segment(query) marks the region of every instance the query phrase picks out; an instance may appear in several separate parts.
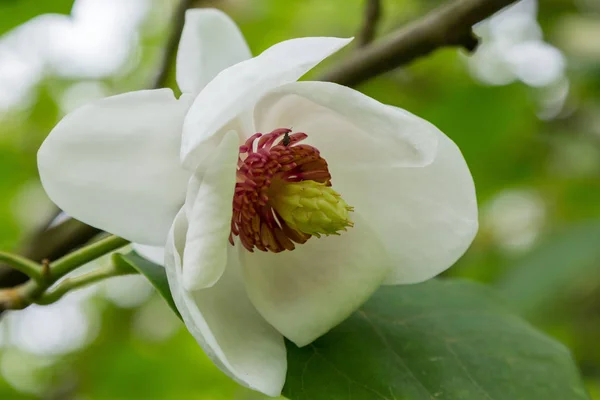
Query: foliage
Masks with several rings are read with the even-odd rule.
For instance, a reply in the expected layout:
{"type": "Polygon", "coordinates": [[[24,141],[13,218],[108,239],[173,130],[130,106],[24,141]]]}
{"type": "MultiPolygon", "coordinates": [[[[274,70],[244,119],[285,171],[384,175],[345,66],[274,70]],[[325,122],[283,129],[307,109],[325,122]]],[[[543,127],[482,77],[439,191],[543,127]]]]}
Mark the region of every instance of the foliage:
{"type": "Polygon", "coordinates": [[[354,315],[332,331],[309,346],[301,349],[289,344],[288,359],[290,363],[285,393],[290,399],[313,400],[350,397],[360,399],[417,399],[464,400],[495,399],[518,400],[557,398],[566,400],[589,399],[572,364],[570,355],[566,348],[541,334],[494,302],[485,288],[466,282],[430,281],[424,284],[401,288],[387,287],[382,289],[354,315]]]}
{"type": "Polygon", "coordinates": [[[117,253],[113,255],[113,262],[117,264],[123,263],[128,266],[132,267],[149,280],[166,302],[171,309],[179,316],[179,313],[176,307],[169,289],[166,273],[163,267],[153,263],[140,256],[136,252],[131,252],[127,254],[121,254],[117,253]]]}

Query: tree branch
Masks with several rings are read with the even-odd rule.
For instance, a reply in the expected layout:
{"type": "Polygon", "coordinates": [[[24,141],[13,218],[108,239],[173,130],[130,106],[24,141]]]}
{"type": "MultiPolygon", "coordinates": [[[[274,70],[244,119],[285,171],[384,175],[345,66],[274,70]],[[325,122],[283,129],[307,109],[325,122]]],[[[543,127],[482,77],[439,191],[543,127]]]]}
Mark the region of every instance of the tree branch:
{"type": "Polygon", "coordinates": [[[355,86],[369,79],[408,63],[439,48],[451,46],[459,46],[464,48],[468,51],[472,51],[477,47],[478,41],[472,31],[472,26],[517,0],[454,0],[432,11],[422,18],[390,34],[386,38],[379,42],[356,52],[321,76],[319,80],[335,82],[347,86],[355,86]]]}
{"type": "MultiPolygon", "coordinates": [[[[52,263],[45,262],[36,266],[39,271],[38,276],[18,286],[0,290],[0,309],[22,309],[33,303],[38,302],[56,282],[71,272],[83,265],[130,243],[129,241],[116,236],[111,235],[67,255],[52,263]]],[[[42,302],[46,304],[58,299],[71,289],[81,286],[91,274],[84,274],[65,283],[57,293],[51,292],[42,302]],[[75,286],[70,285],[75,281],[75,286]]],[[[112,265],[112,274],[136,273],[132,268],[124,268],[112,265]]],[[[107,277],[107,270],[91,275],[92,280],[97,280],[101,277],[107,277]]],[[[12,264],[22,261],[13,257],[12,264]]]]}
{"type": "Polygon", "coordinates": [[[172,27],[173,27],[167,40],[167,44],[164,50],[161,63],[153,83],[152,88],[156,89],[164,87],[169,77],[180,40],[185,20],[185,12],[193,6],[195,0],[181,0],[177,8],[174,13],[172,27]]]}
{"type": "MultiPolygon", "coordinates": [[[[18,252],[27,258],[39,262],[45,259],[50,260],[54,260],[81,246],[90,240],[100,232],[98,229],[89,226],[73,219],[69,219],[59,225],[46,230],[39,230],[22,245],[18,252]]],[[[0,288],[7,287],[12,287],[21,283],[27,280],[27,276],[7,266],[0,265],[0,288]]]]}
{"type": "Polygon", "coordinates": [[[376,28],[381,16],[381,0],[366,0],[365,11],[364,16],[363,25],[360,32],[357,36],[357,45],[360,47],[364,47],[373,41],[376,33],[376,28]]]}

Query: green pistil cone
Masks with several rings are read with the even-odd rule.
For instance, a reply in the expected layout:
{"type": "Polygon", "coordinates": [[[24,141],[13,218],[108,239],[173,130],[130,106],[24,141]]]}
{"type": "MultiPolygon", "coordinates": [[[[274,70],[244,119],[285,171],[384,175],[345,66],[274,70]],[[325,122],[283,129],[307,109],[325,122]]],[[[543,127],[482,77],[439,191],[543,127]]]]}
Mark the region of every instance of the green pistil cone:
{"type": "Polygon", "coordinates": [[[339,231],[345,231],[347,227],[352,227],[353,223],[349,218],[349,212],[354,210],[332,188],[315,181],[307,180],[295,183],[286,183],[280,186],[277,191],[271,197],[271,202],[276,211],[291,228],[301,232],[318,237],[322,234],[329,235],[339,235],[339,231]]]}

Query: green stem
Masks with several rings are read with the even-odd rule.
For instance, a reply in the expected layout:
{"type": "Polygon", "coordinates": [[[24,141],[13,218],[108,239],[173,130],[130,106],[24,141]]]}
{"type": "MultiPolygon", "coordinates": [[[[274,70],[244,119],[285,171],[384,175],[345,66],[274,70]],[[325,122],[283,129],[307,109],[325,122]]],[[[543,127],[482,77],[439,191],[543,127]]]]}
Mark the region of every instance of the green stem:
{"type": "Polygon", "coordinates": [[[39,264],[24,257],[14,254],[4,252],[0,252],[0,261],[9,265],[14,269],[19,271],[25,274],[35,281],[41,281],[43,278],[43,267],[39,264]]]}
{"type": "Polygon", "coordinates": [[[21,309],[32,303],[37,303],[41,298],[44,305],[57,300],[70,290],[110,276],[123,275],[131,272],[112,266],[111,272],[101,269],[79,277],[65,280],[66,284],[60,284],[56,289],[58,293],[51,292],[48,297],[42,299],[47,290],[60,279],[75,269],[104,255],[131,243],[125,239],[115,236],[109,236],[67,255],[52,263],[39,266],[32,261],[16,256],[1,253],[6,259],[0,258],[0,261],[5,260],[18,269],[28,274],[32,279],[17,287],[0,290],[0,309],[21,309]]]}
{"type": "Polygon", "coordinates": [[[113,265],[110,265],[79,276],[68,278],[59,283],[54,289],[46,292],[36,299],[35,303],[44,305],[54,303],[70,291],[84,287],[101,280],[112,277],[138,273],[134,269],[126,270],[117,268],[113,265]]]}
{"type": "Polygon", "coordinates": [[[118,237],[113,235],[100,240],[90,245],[73,252],[58,260],[50,264],[52,281],[55,281],[80,266],[96,259],[103,255],[120,248],[130,243],[128,240],[118,237]]]}

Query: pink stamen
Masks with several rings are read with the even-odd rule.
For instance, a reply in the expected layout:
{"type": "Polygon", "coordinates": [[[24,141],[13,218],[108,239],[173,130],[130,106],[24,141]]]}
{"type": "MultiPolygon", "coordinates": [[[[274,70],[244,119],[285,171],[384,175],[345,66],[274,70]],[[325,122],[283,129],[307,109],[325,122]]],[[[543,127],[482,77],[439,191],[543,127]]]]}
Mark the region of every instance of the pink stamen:
{"type": "Polygon", "coordinates": [[[309,145],[298,143],[307,138],[307,134],[302,132],[292,133],[291,129],[281,128],[266,134],[257,133],[250,137],[240,148],[238,163],[237,180],[233,202],[233,213],[229,240],[233,244],[233,236],[239,236],[242,245],[251,252],[256,248],[262,251],[280,252],[294,249],[294,243],[304,243],[312,236],[290,228],[269,203],[269,190],[274,180],[281,182],[298,182],[304,180],[313,180],[331,186],[331,179],[327,163],[320,155],[317,149],[309,145]]]}

